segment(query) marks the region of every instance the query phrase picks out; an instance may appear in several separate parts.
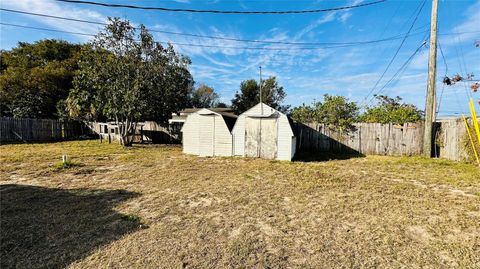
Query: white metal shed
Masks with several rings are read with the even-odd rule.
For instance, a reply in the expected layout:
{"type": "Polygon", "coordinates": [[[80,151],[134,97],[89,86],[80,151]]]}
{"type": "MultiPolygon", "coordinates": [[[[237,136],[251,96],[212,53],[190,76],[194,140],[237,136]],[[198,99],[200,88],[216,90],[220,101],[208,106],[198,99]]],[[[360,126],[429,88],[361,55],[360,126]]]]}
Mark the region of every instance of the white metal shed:
{"type": "Polygon", "coordinates": [[[292,160],[296,149],[296,139],[292,125],[287,116],[263,103],[259,103],[239,116],[232,131],[233,141],[233,156],[255,157],[259,158],[283,160],[292,160]]]}
{"type": "Polygon", "coordinates": [[[184,153],[202,156],[232,156],[232,137],[231,132],[237,116],[231,113],[215,112],[205,108],[188,115],[182,128],[183,151],[184,153]]]}

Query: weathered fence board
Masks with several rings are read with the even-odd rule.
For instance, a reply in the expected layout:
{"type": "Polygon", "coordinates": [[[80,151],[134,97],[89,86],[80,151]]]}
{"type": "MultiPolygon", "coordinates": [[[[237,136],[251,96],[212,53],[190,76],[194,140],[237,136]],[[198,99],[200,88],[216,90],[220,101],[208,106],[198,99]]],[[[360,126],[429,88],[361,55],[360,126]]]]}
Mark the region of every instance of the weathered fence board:
{"type": "Polygon", "coordinates": [[[143,135],[143,139],[154,143],[171,144],[178,144],[182,141],[180,129],[176,129],[172,127],[165,127],[153,121],[142,122],[144,123],[142,131],[143,135]]]}
{"type": "MultiPolygon", "coordinates": [[[[435,151],[437,155],[443,158],[454,160],[460,160],[467,159],[468,155],[465,149],[465,146],[470,146],[469,141],[466,140],[467,136],[466,131],[463,120],[460,118],[456,118],[458,119],[441,120],[437,122],[436,131],[436,144],[435,151]]],[[[468,121],[471,123],[471,120],[468,121]]]]}
{"type": "MultiPolygon", "coordinates": [[[[421,155],[423,151],[423,139],[424,125],[422,121],[418,123],[408,123],[401,125],[373,123],[355,123],[352,131],[343,134],[330,129],[322,124],[314,123],[302,124],[297,122],[297,151],[323,152],[344,153],[353,153],[377,155],[406,156],[412,156],[421,155]]],[[[453,160],[464,160],[468,158],[464,148],[464,138],[466,130],[461,119],[447,119],[436,122],[436,146],[434,150],[437,157],[453,160]]]]}
{"type": "Polygon", "coordinates": [[[312,123],[308,124],[298,124],[298,150],[337,152],[337,153],[348,152],[356,152],[364,154],[389,155],[419,155],[423,139],[423,126],[420,124],[413,124],[409,123],[402,126],[396,126],[392,124],[362,123],[355,124],[353,130],[345,134],[342,134],[328,128],[322,124],[312,123]]]}
{"type": "Polygon", "coordinates": [[[32,119],[20,118],[0,117],[0,143],[19,142],[41,142],[65,140],[74,139],[84,135],[91,135],[92,133],[89,128],[86,127],[84,123],[76,121],[65,121],[46,119],[32,119]]]}
{"type": "MultiPolygon", "coordinates": [[[[143,122],[139,122],[135,131],[134,143],[138,143],[145,142],[149,143],[168,144],[180,144],[182,140],[180,130],[169,127],[165,127],[153,121],[147,121],[143,122]]],[[[87,125],[89,129],[101,136],[108,141],[119,140],[119,134],[111,131],[118,127],[115,123],[111,122],[107,123],[97,122],[88,122],[87,125]],[[108,132],[102,131],[100,125],[107,126],[108,132]]]]}

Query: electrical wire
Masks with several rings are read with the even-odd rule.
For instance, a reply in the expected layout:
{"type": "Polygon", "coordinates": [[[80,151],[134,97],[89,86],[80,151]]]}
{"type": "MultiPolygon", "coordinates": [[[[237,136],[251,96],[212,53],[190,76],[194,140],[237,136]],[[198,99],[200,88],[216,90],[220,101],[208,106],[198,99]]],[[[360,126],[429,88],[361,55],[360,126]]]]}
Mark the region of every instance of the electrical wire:
{"type": "MultiPolygon", "coordinates": [[[[223,40],[241,42],[261,43],[268,44],[302,45],[317,46],[330,45],[359,45],[377,43],[400,39],[406,34],[399,34],[394,36],[388,37],[382,39],[363,41],[341,42],[295,42],[281,41],[259,40],[244,39],[224,37],[217,36],[201,35],[197,34],[176,32],[152,29],[149,28],[148,31],[153,32],[176,35],[204,38],[223,40]]],[[[100,25],[104,26],[108,25],[107,23],[64,17],[57,16],[45,14],[36,13],[24,11],[1,8],[0,7],[0,11],[10,12],[15,13],[27,15],[43,17],[64,20],[85,23],[100,25]]],[[[410,33],[409,36],[421,34],[427,31],[420,31],[422,32],[410,33]]],[[[423,26],[416,29],[417,30],[423,28],[423,26]]],[[[135,29],[139,29],[139,27],[134,27],[135,29]]]]}
{"type": "Polygon", "coordinates": [[[448,65],[446,61],[446,59],[444,55],[443,49],[442,49],[440,41],[438,41],[438,43],[440,51],[445,67],[445,77],[448,73],[448,69],[449,71],[448,65]]]}
{"type": "MultiPolygon", "coordinates": [[[[460,43],[458,39],[459,38],[455,38],[455,48],[458,64],[459,62],[460,72],[461,76],[465,78],[466,74],[467,76],[466,65],[465,67],[465,71],[463,68],[464,66],[462,64],[462,58],[464,59],[463,53],[462,52],[462,57],[461,59],[459,51],[460,43]]],[[[471,93],[467,88],[466,82],[463,80],[462,80],[464,88],[464,91],[467,97],[467,99],[472,98],[472,94],[471,93]]]]}
{"type": "Polygon", "coordinates": [[[127,8],[131,9],[152,10],[160,11],[177,12],[200,13],[228,14],[271,14],[276,15],[295,14],[318,13],[345,10],[379,4],[387,0],[380,0],[361,4],[346,6],[330,8],[323,9],[303,10],[274,11],[245,11],[223,10],[210,10],[188,9],[176,8],[154,7],[150,7],[134,5],[116,4],[111,4],[91,1],[71,0],[55,0],[61,2],[77,4],[83,4],[99,6],[115,8],[127,8]]]}
{"type": "MultiPolygon", "coordinates": [[[[348,45],[342,45],[319,47],[250,47],[228,46],[211,45],[199,44],[185,43],[165,41],[157,41],[160,43],[176,45],[181,46],[200,47],[207,48],[235,49],[248,50],[259,50],[282,51],[309,50],[332,49],[338,48],[354,46],[354,44],[348,45]]],[[[59,30],[47,28],[39,27],[35,27],[16,24],[6,23],[0,22],[0,26],[1,25],[16,27],[29,29],[47,31],[63,33],[95,37],[95,35],[91,34],[76,32],[59,30]]]]}
{"type": "MultiPolygon", "coordinates": [[[[389,16],[389,20],[388,22],[383,29],[380,35],[379,34],[379,38],[383,38],[383,36],[393,20],[397,15],[398,12],[404,3],[403,1],[400,1],[393,13],[393,14],[389,16]]],[[[370,59],[370,57],[374,50],[375,52],[377,48],[377,46],[374,46],[369,49],[366,59],[370,59]]],[[[381,54],[382,56],[385,51],[384,51],[381,54]]]]}
{"type": "Polygon", "coordinates": [[[377,94],[380,94],[392,81],[396,79],[397,76],[400,77],[404,74],[403,73],[406,69],[415,56],[422,48],[426,46],[427,42],[428,41],[424,41],[410,56],[404,63],[390,79],[378,90],[377,94]]]}
{"type": "MultiPolygon", "coordinates": [[[[438,41],[438,43],[440,51],[443,61],[443,62],[445,66],[445,73],[444,77],[446,77],[448,73],[448,64],[447,64],[445,56],[443,50],[441,46],[440,41],[438,41]]],[[[442,88],[439,100],[438,99],[437,104],[436,117],[437,117],[440,110],[441,105],[444,92],[445,87],[445,83],[442,83],[442,88]]]]}
{"type": "Polygon", "coordinates": [[[70,34],[86,36],[90,36],[94,37],[96,35],[91,34],[76,32],[60,30],[46,28],[38,27],[34,27],[21,25],[8,23],[0,22],[0,25],[10,26],[22,28],[37,30],[48,31],[53,32],[66,33],[70,34]]]}
{"type": "Polygon", "coordinates": [[[363,101],[364,102],[367,100],[370,95],[374,92],[378,85],[385,75],[394,61],[400,50],[403,46],[406,40],[412,29],[425,5],[426,1],[427,0],[423,0],[413,21],[407,32],[401,42],[395,53],[385,69],[382,74],[376,82],[375,84],[366,96],[363,101]]]}

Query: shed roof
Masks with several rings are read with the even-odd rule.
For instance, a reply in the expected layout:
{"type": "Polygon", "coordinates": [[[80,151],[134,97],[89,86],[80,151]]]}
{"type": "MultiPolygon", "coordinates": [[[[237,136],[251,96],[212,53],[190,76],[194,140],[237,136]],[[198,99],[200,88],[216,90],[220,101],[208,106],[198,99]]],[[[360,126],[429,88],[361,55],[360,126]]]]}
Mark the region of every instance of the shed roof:
{"type": "Polygon", "coordinates": [[[197,113],[205,115],[212,114],[221,115],[224,120],[230,132],[232,130],[238,116],[234,114],[229,112],[217,111],[214,110],[209,108],[205,108],[198,111],[197,112],[197,113]]]}
{"type": "MultiPolygon", "coordinates": [[[[205,108],[211,111],[219,113],[222,112],[233,112],[233,109],[231,108],[205,108]]],[[[194,113],[203,109],[205,109],[203,108],[186,108],[178,112],[181,113],[194,113]]]]}
{"type": "MultiPolygon", "coordinates": [[[[213,115],[213,114],[221,116],[225,122],[227,127],[231,133],[233,128],[238,117],[238,116],[232,113],[228,112],[224,112],[220,111],[220,112],[215,111],[209,108],[201,108],[203,109],[199,109],[194,112],[188,114],[190,114],[197,113],[201,115],[213,115]]],[[[179,116],[181,117],[185,117],[185,119],[189,116],[179,116]]]]}

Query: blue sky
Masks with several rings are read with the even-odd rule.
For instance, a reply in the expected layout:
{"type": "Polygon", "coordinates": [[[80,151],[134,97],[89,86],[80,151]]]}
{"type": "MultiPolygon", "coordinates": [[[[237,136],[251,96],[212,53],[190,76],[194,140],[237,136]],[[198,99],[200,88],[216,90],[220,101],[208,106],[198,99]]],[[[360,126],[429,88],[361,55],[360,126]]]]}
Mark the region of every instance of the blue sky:
{"type": "MultiPolygon", "coordinates": [[[[191,71],[197,84],[204,83],[214,87],[223,101],[229,103],[242,80],[258,78],[258,67],[262,66],[264,77],[275,75],[288,94],[285,103],[295,106],[321,99],[325,93],[342,95],[361,103],[379,78],[400,44],[401,39],[373,44],[311,50],[293,50],[297,45],[267,44],[257,44],[155,33],[155,39],[161,41],[222,46],[222,48],[210,48],[175,46],[179,51],[192,59],[191,71]],[[290,48],[290,50],[256,50],[232,49],[227,47],[251,47],[290,48]]],[[[390,1],[371,6],[342,11],[310,14],[274,15],[196,14],[109,8],[56,2],[52,0],[3,0],[0,7],[39,13],[95,21],[105,21],[107,16],[126,18],[135,24],[143,24],[152,29],[244,39],[296,42],[351,42],[381,39],[406,33],[412,22],[414,13],[421,1],[390,1]]],[[[480,40],[480,0],[461,1],[453,0],[439,0],[439,41],[446,59],[449,75],[471,73],[480,78],[480,48],[475,48],[474,42],[480,40]]],[[[212,1],[179,0],[175,1],[142,1],[98,0],[103,2],[179,8],[232,10],[300,10],[324,8],[364,3],[370,0],[325,1],[321,0],[273,1],[222,0],[212,1]]],[[[424,47],[413,59],[401,75],[379,93],[393,96],[399,96],[423,109],[426,89],[428,48],[424,47]]],[[[4,12],[0,12],[0,22],[94,34],[100,29],[95,25],[4,12]]],[[[428,29],[432,2],[428,0],[412,30],[415,35],[409,36],[384,78],[379,84],[380,88],[388,81],[423,42],[426,35],[422,32],[428,29]]],[[[57,38],[75,42],[87,42],[89,37],[70,34],[31,30],[1,25],[0,45],[2,49],[12,48],[20,41],[31,42],[46,38],[57,38]]],[[[440,115],[455,115],[461,112],[467,112],[468,89],[461,83],[455,86],[445,87],[440,106],[440,115]]],[[[442,90],[441,80],[447,69],[439,51],[438,58],[437,88],[439,96],[442,90]]],[[[473,93],[474,99],[480,98],[480,93],[473,93]]]]}

